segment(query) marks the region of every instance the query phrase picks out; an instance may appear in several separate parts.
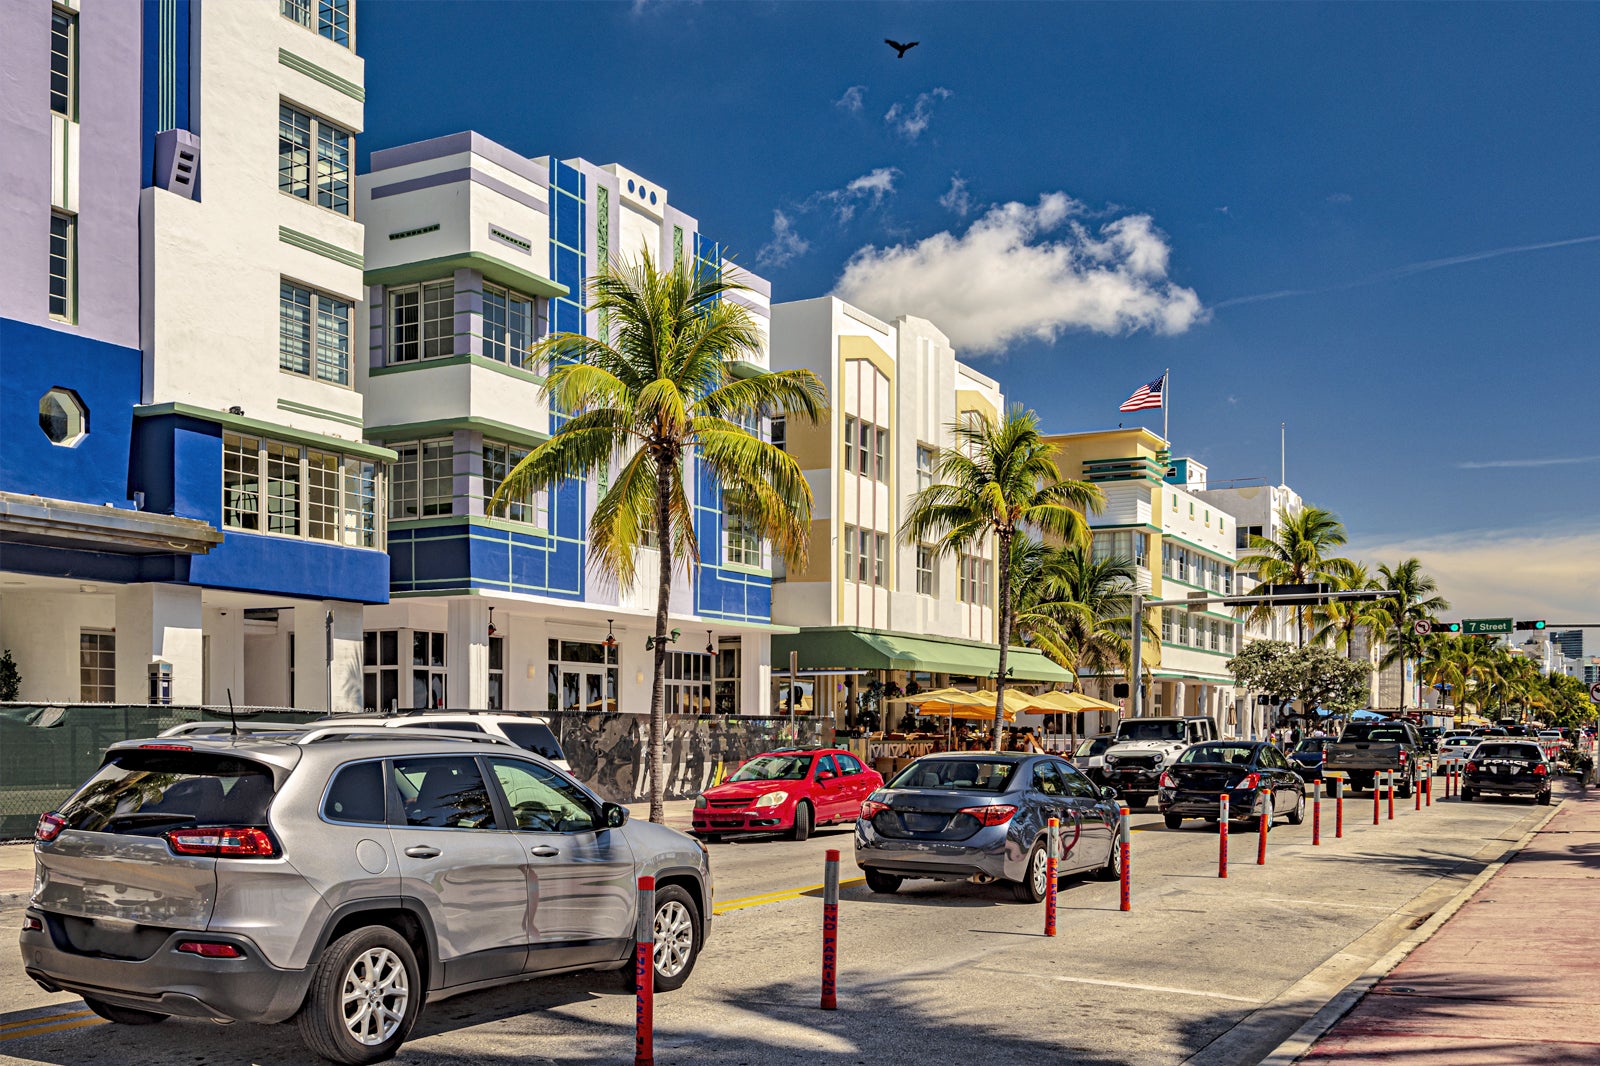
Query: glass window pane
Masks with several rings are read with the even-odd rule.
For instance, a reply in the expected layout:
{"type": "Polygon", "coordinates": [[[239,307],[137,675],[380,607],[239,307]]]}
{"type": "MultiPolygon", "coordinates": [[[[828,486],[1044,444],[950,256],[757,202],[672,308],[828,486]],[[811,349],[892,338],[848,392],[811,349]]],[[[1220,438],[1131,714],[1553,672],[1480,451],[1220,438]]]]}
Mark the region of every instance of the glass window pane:
{"type": "Polygon", "coordinates": [[[280,368],[301,375],[310,375],[311,323],[311,311],[312,297],[309,291],[286,282],[280,282],[280,368]]]}
{"type": "Polygon", "coordinates": [[[75,63],[77,20],[75,15],[55,10],[52,15],[51,33],[50,80],[50,102],[52,111],[69,118],[75,118],[74,99],[75,63]]]}
{"type": "Polygon", "coordinates": [[[226,432],[224,436],[223,519],[225,527],[243,530],[259,530],[261,518],[259,439],[226,432]]]}
{"type": "Polygon", "coordinates": [[[317,298],[317,378],[340,385],[349,385],[350,303],[319,294],[317,298]]]}
{"type": "Polygon", "coordinates": [[[304,199],[310,198],[311,117],[286,105],[280,105],[279,124],[279,191],[304,199]]]}
{"type": "Polygon", "coordinates": [[[299,447],[268,441],[267,446],[267,532],[299,536],[301,526],[300,517],[301,483],[299,447]]]}
{"type": "Polygon", "coordinates": [[[474,758],[457,756],[445,758],[401,758],[394,761],[394,782],[402,794],[406,826],[482,829],[497,829],[488,790],[474,758]]]}
{"type": "Polygon", "coordinates": [[[317,126],[318,204],[343,214],[349,214],[350,148],[350,133],[319,120],[317,126]]]}

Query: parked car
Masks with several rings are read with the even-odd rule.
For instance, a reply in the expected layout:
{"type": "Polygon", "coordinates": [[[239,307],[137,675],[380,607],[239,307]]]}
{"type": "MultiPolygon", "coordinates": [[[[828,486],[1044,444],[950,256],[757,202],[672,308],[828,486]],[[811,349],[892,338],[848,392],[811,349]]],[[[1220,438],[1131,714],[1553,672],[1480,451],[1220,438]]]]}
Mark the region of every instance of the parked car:
{"type": "Polygon", "coordinates": [[[864,799],[883,785],[883,777],[846,750],[828,748],[809,750],[787,749],[761,754],[743,763],[725,782],[705,791],[695,799],[692,815],[694,832],[703,839],[714,843],[730,832],[785,832],[791,840],[804,841],[817,825],[855,822],[864,799]]]}
{"type": "Polygon", "coordinates": [[[334,1063],[370,1063],[391,1057],[410,1032],[425,1001],[544,974],[583,969],[622,970],[632,977],[638,876],[656,877],[654,988],[675,989],[690,976],[710,926],[712,882],[707,854],[697,840],[662,825],[630,821],[626,807],[604,801],[549,763],[497,738],[420,730],[322,725],[298,733],[135,740],[112,745],[98,771],[57,810],[40,818],[35,839],[36,881],[19,940],[25,971],[43,989],[80,994],[91,1011],[116,1023],[149,1025],[173,1016],[269,1023],[294,1020],[309,1049],[334,1063]]]}
{"type": "Polygon", "coordinates": [[[1445,763],[1464,760],[1482,739],[1471,731],[1463,730],[1447,732],[1440,740],[1437,750],[1436,770],[1442,772],[1445,763]]]}
{"type": "Polygon", "coordinates": [[[1220,817],[1220,796],[1228,793],[1230,822],[1248,823],[1259,819],[1270,796],[1272,818],[1285,814],[1290,825],[1301,824],[1305,806],[1305,782],[1282,752],[1266,741],[1225,741],[1196,745],[1184,751],[1162,776],[1157,802],[1167,828],[1178,829],[1185,818],[1202,818],[1215,823],[1220,817]]]}
{"type": "Polygon", "coordinates": [[[1301,740],[1287,755],[1290,764],[1308,780],[1321,780],[1324,774],[1325,753],[1327,745],[1333,742],[1331,737],[1310,737],[1301,740]]]}
{"type": "Polygon", "coordinates": [[[1157,793],[1160,774],[1189,745],[1218,739],[1216,723],[1208,717],[1149,717],[1124,719],[1118,723],[1113,744],[1105,753],[1102,775],[1105,782],[1115,786],[1131,810],[1144,807],[1150,797],[1157,793]]]}
{"type": "Polygon", "coordinates": [[[1482,794],[1501,795],[1531,794],[1537,804],[1549,804],[1551,800],[1551,764],[1536,740],[1509,739],[1484,741],[1473,752],[1466,763],[1461,790],[1461,800],[1470,801],[1482,794]]]}
{"type": "Polygon", "coordinates": [[[1339,772],[1345,774],[1354,792],[1377,787],[1384,773],[1392,773],[1399,795],[1410,799],[1419,779],[1422,745],[1415,724],[1399,719],[1379,719],[1348,723],[1339,738],[1325,747],[1325,770],[1330,773],[1339,772]]]}
{"type": "Polygon", "coordinates": [[[1104,752],[1115,742],[1114,734],[1101,734],[1086,739],[1081,742],[1069,761],[1093,781],[1097,783],[1103,783],[1104,752]]]}
{"type": "Polygon", "coordinates": [[[460,731],[502,737],[517,746],[540,755],[567,774],[572,773],[564,751],[546,718],[523,712],[427,710],[400,711],[390,715],[333,715],[318,720],[315,724],[460,731]]]}
{"type": "Polygon", "coordinates": [[[894,893],[906,879],[1006,881],[1021,902],[1039,902],[1049,887],[1046,846],[1049,817],[1060,819],[1064,848],[1070,848],[1057,868],[1061,876],[1088,871],[1110,881],[1120,878],[1120,853],[1115,833],[1119,812],[1115,789],[1099,787],[1060,756],[1023,753],[968,753],[926,755],[905,767],[863,805],[856,829],[855,859],[873,893],[894,893]]]}

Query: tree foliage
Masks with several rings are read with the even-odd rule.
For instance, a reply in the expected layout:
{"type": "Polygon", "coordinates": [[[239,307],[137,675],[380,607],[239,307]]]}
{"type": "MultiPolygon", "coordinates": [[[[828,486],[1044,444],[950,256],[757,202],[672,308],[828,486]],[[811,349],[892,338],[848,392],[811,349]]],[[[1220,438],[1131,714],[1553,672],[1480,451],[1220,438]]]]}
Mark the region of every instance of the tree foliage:
{"type": "Polygon", "coordinates": [[[1284,641],[1260,640],[1250,643],[1227,664],[1237,684],[1246,689],[1266,695],[1275,703],[1294,702],[1302,714],[1311,714],[1314,710],[1347,711],[1365,707],[1369,694],[1370,664],[1362,660],[1352,660],[1319,643],[1296,649],[1284,641]]]}

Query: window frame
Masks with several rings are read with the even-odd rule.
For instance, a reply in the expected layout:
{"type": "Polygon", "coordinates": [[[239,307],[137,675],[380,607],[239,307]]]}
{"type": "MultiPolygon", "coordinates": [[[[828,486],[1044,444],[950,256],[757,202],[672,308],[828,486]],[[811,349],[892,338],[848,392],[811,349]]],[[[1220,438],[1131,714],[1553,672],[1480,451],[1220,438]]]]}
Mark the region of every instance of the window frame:
{"type": "Polygon", "coordinates": [[[938,594],[937,573],[937,554],[935,548],[931,545],[920,543],[916,545],[916,581],[915,586],[917,594],[936,598],[938,594]]]}
{"type": "Polygon", "coordinates": [[[279,187],[280,193],[347,218],[354,218],[354,185],[355,133],[313,111],[279,97],[279,187]],[[324,141],[335,145],[334,139],[324,134],[344,136],[343,146],[334,146],[343,153],[343,193],[328,192],[330,200],[342,196],[343,208],[323,202],[324,188],[334,188],[331,168],[327,187],[322,176],[324,161],[333,158],[324,154],[324,141]],[[295,164],[292,153],[285,153],[285,144],[306,151],[304,164],[295,164]],[[297,165],[303,165],[306,173],[302,182],[294,177],[297,165]],[[304,137],[304,143],[285,136],[285,128],[304,137]],[[298,122],[294,119],[305,119],[304,129],[298,122]],[[285,158],[291,161],[286,169],[285,158]]]}
{"type": "Polygon", "coordinates": [[[544,336],[547,319],[540,297],[484,280],[482,287],[481,333],[484,357],[522,369],[528,369],[528,348],[544,336]],[[519,347],[512,344],[512,307],[514,302],[525,302],[527,306],[527,320],[524,332],[525,342],[519,347]],[[504,319],[492,325],[503,334],[497,339],[491,337],[490,297],[501,299],[504,319]]]}
{"type": "Polygon", "coordinates": [[[116,657],[115,630],[84,627],[79,630],[80,703],[116,703],[116,657]],[[84,662],[85,653],[91,651],[96,660],[92,666],[84,662]],[[85,683],[85,671],[92,671],[96,676],[91,685],[85,683]],[[93,649],[86,647],[86,640],[92,639],[93,649]],[[110,666],[106,667],[104,657],[110,655],[110,666]],[[108,698],[102,699],[93,697],[108,694],[108,698]],[[109,685],[106,679],[109,671],[109,685]]]}
{"type": "Polygon", "coordinates": [[[300,282],[288,277],[280,277],[279,354],[279,368],[281,372],[346,389],[354,389],[352,353],[355,301],[300,282]],[[289,336],[288,328],[292,320],[284,310],[292,301],[294,307],[304,309],[304,336],[295,340],[305,345],[304,357],[306,368],[301,370],[287,364],[288,354],[285,346],[289,336]],[[323,314],[327,311],[331,316],[342,308],[342,333],[337,332],[327,335],[344,340],[342,350],[324,345],[323,314]],[[326,347],[340,356],[337,362],[326,361],[322,355],[326,347]],[[336,377],[324,372],[325,365],[340,375],[336,377]],[[307,299],[303,304],[297,298],[302,295],[307,299]]]}
{"type": "Polygon", "coordinates": [[[77,214],[54,209],[50,216],[47,281],[47,297],[49,317],[52,321],[74,324],[78,321],[77,278],[78,273],[77,234],[77,214]],[[63,291],[59,298],[55,291],[58,277],[63,291]],[[57,247],[58,238],[62,243],[62,250],[58,256],[57,247]],[[58,259],[61,264],[60,273],[56,272],[58,259]],[[63,230],[57,234],[58,222],[63,230]],[[56,308],[59,299],[61,309],[56,308]]]}
{"type": "Polygon", "coordinates": [[[354,51],[354,40],[353,5],[347,0],[280,0],[279,8],[281,16],[340,47],[354,51]],[[342,32],[344,39],[340,41],[338,34],[342,32]]]}
{"type": "Polygon", "coordinates": [[[261,435],[224,429],[222,436],[221,529],[348,547],[386,551],[385,492],[380,464],[331,449],[277,440],[261,435]],[[313,456],[321,458],[315,485],[321,498],[313,504],[313,456]],[[293,508],[272,509],[273,500],[294,502],[293,508]],[[318,536],[310,532],[315,524],[328,535],[318,536]],[[280,488],[274,495],[274,462],[280,488]],[[313,518],[313,508],[323,517],[313,518]]]}
{"type": "Polygon", "coordinates": [[[541,530],[549,530],[549,489],[536,490],[520,501],[506,501],[498,513],[491,505],[496,488],[517,464],[529,454],[530,449],[516,444],[484,438],[479,449],[480,462],[481,496],[484,516],[525,525],[541,530]],[[513,510],[518,508],[526,509],[528,517],[516,517],[513,510]],[[491,451],[503,451],[503,457],[491,457],[491,451]],[[493,469],[504,469],[497,477],[493,469]]]}
{"type": "Polygon", "coordinates": [[[938,453],[936,447],[919,441],[916,447],[916,467],[917,489],[919,493],[929,488],[935,483],[938,459],[938,453]]]}
{"type": "Polygon", "coordinates": [[[79,40],[80,24],[79,13],[58,7],[51,7],[51,39],[49,73],[51,101],[51,113],[73,122],[79,121],[79,61],[80,51],[79,40]],[[56,103],[57,91],[55,87],[56,71],[56,60],[59,55],[63,59],[66,67],[64,72],[65,90],[59,94],[63,99],[63,107],[57,108],[56,103]],[[56,47],[58,39],[57,27],[58,21],[66,24],[65,41],[65,52],[58,52],[56,47]]]}
{"type": "Polygon", "coordinates": [[[396,365],[455,356],[455,283],[452,276],[389,287],[385,293],[384,360],[386,365],[396,365]],[[397,300],[404,297],[412,298],[411,306],[404,308],[397,307],[397,300]],[[410,338],[396,337],[396,330],[413,330],[410,338]],[[402,322],[402,312],[411,320],[402,322]]]}

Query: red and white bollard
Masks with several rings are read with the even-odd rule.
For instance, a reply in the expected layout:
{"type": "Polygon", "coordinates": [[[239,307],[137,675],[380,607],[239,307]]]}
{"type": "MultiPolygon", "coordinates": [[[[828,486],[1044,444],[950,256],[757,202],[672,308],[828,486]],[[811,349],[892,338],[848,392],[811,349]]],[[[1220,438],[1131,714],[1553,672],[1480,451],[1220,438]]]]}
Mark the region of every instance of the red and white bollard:
{"type": "Polygon", "coordinates": [[[1422,798],[1423,786],[1422,779],[1418,778],[1412,784],[1414,803],[1414,809],[1421,812],[1422,806],[1422,798]]]}
{"type": "Polygon", "coordinates": [[[1119,812],[1119,842],[1121,866],[1121,888],[1120,911],[1131,911],[1131,870],[1130,866],[1131,846],[1130,812],[1128,807],[1120,807],[1119,812]]]}
{"type": "Polygon", "coordinates": [[[1314,846],[1320,845],[1321,823],[1321,801],[1322,793],[1321,778],[1313,781],[1312,842],[1314,846]]]}
{"type": "Polygon", "coordinates": [[[636,950],[635,965],[636,1014],[636,1037],[635,1066],[653,1066],[653,1010],[654,954],[653,928],[655,913],[655,880],[653,876],[639,876],[637,884],[636,950]]]}
{"type": "Polygon", "coordinates": [[[1047,850],[1047,872],[1048,882],[1045,898],[1045,921],[1044,936],[1049,937],[1056,937],[1058,861],[1060,842],[1060,819],[1052,817],[1048,821],[1047,850]]]}
{"type": "Polygon", "coordinates": [[[1219,833],[1219,878],[1226,878],[1228,874],[1228,846],[1230,817],[1229,812],[1229,796],[1226,792],[1220,796],[1219,833]]]}
{"type": "Polygon", "coordinates": [[[1335,811],[1335,839],[1341,839],[1343,835],[1343,775],[1334,775],[1335,811]]]}
{"type": "Polygon", "coordinates": [[[821,996],[820,1009],[834,1011],[837,1007],[836,990],[840,852],[835,849],[828,849],[825,854],[824,907],[821,996]]]}
{"type": "Polygon", "coordinates": [[[1382,783],[1375,772],[1371,785],[1373,796],[1373,826],[1381,825],[1382,807],[1382,783]]]}
{"type": "Polygon", "coordinates": [[[1258,848],[1257,865],[1264,865],[1266,861],[1267,842],[1272,819],[1273,794],[1270,789],[1263,789],[1260,794],[1263,803],[1258,832],[1258,848]]]}
{"type": "Polygon", "coordinates": [[[1424,801],[1425,806],[1431,807],[1432,803],[1432,798],[1431,794],[1432,790],[1431,785],[1436,767],[1430,766],[1429,772],[1425,779],[1424,788],[1425,792],[1424,801]]]}
{"type": "Polygon", "coordinates": [[[1392,771],[1386,771],[1385,776],[1388,804],[1388,820],[1394,820],[1395,814],[1394,793],[1395,791],[1392,771]]]}

